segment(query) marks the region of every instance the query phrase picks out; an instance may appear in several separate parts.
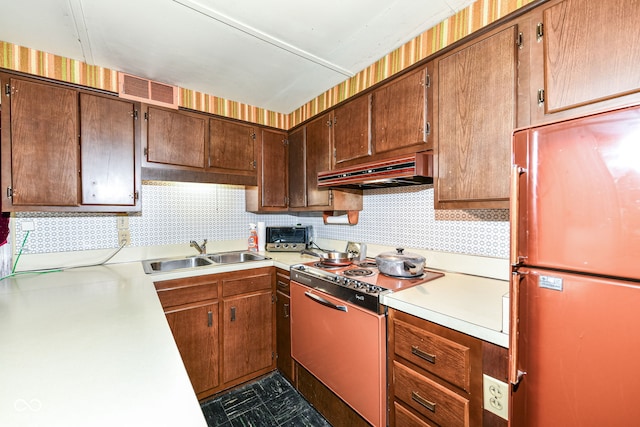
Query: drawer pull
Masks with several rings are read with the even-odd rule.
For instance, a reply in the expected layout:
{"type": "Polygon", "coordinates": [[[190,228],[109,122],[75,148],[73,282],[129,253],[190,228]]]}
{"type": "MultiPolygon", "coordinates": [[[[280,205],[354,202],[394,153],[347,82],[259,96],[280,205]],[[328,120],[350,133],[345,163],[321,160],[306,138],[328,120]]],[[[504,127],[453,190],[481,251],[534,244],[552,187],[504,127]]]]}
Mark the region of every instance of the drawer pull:
{"type": "Polygon", "coordinates": [[[236,307],[231,307],[230,311],[231,317],[231,319],[230,319],[232,322],[236,320],[236,307]]]}
{"type": "Polygon", "coordinates": [[[420,396],[417,392],[413,391],[412,394],[412,400],[416,402],[428,410],[434,413],[435,413],[436,407],[436,403],[434,402],[429,401],[426,399],[420,396]]]}
{"type": "Polygon", "coordinates": [[[213,323],[213,315],[212,311],[208,311],[208,327],[212,327],[213,323]]]}
{"type": "Polygon", "coordinates": [[[289,304],[284,304],[283,307],[284,314],[284,318],[288,318],[289,316],[289,304]]]}
{"type": "Polygon", "coordinates": [[[425,352],[421,350],[416,346],[412,346],[411,350],[412,354],[413,354],[422,359],[432,364],[436,364],[436,355],[425,352]]]}

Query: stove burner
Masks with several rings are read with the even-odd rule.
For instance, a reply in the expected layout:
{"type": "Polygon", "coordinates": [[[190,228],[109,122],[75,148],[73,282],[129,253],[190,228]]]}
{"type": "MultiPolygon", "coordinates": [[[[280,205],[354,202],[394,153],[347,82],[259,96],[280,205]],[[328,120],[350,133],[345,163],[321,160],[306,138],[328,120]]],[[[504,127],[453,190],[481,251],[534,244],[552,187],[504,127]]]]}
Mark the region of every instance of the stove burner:
{"type": "Polygon", "coordinates": [[[367,268],[368,266],[369,268],[373,267],[377,267],[377,263],[376,262],[368,261],[364,261],[358,264],[359,267],[367,268]]]}
{"type": "Polygon", "coordinates": [[[375,273],[371,270],[370,270],[363,268],[357,268],[353,269],[345,270],[343,273],[344,276],[355,277],[365,277],[373,275],[375,273]]]}
{"type": "Polygon", "coordinates": [[[318,261],[314,263],[314,266],[322,269],[326,269],[331,270],[340,269],[346,267],[343,265],[339,265],[323,263],[318,261]]]}

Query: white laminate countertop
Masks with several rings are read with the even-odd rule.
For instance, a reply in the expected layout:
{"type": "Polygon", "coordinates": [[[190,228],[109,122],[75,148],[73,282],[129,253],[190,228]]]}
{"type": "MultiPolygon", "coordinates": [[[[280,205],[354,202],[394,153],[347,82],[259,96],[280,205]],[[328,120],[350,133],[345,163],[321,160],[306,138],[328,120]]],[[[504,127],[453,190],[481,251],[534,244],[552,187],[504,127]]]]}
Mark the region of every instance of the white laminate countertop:
{"type": "Polygon", "coordinates": [[[508,348],[509,339],[508,334],[502,332],[502,326],[503,295],[508,292],[508,282],[499,280],[461,274],[445,272],[445,276],[423,284],[394,293],[390,293],[382,296],[381,301],[384,305],[461,332],[503,347],[508,348]]]}
{"type": "MultiPolygon", "coordinates": [[[[185,245],[164,248],[132,248],[128,254],[124,250],[107,265],[77,268],[45,274],[22,274],[0,281],[0,426],[24,427],[168,426],[205,427],[206,423],[182,362],[153,285],[157,281],[244,269],[272,266],[287,269],[294,264],[317,260],[313,256],[282,252],[267,252],[268,260],[243,264],[217,265],[149,275],[145,274],[139,259],[192,255],[193,250],[185,245]]],[[[501,332],[502,297],[508,290],[508,282],[503,279],[503,260],[425,252],[429,268],[445,270],[445,276],[431,282],[381,297],[383,304],[504,347],[508,347],[508,335],[501,332]],[[478,271],[494,278],[447,272],[454,265],[464,265],[463,273],[478,271]]],[[[96,253],[77,253],[72,260],[62,254],[25,256],[24,269],[44,268],[56,265],[78,265],[88,259],[96,259],[96,253]]],[[[236,246],[220,243],[227,250],[242,249],[243,241],[236,246]]],[[[373,247],[378,252],[387,248],[373,247]]]]}
{"type": "Polygon", "coordinates": [[[206,423],[169,328],[151,280],[145,277],[140,262],[77,269],[45,274],[26,274],[0,281],[0,425],[10,427],[111,427],[115,426],[206,427],[206,423]]]}

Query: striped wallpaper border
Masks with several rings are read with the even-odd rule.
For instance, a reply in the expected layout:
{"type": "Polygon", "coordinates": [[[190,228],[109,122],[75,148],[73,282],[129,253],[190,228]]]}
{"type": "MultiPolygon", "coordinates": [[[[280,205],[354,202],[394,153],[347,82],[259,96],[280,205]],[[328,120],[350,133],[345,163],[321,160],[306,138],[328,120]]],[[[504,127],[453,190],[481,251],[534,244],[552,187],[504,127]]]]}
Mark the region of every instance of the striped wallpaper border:
{"type": "MultiPolygon", "coordinates": [[[[184,88],[179,88],[179,105],[185,108],[286,130],[291,128],[386,79],[485,26],[536,0],[477,0],[476,2],[436,25],[359,72],[355,75],[323,93],[288,114],[276,112],[184,88]]],[[[0,67],[117,93],[118,89],[118,72],[102,67],[90,65],[80,61],[0,41],[0,67]]]]}
{"type": "Polygon", "coordinates": [[[354,95],[409,67],[414,64],[461,39],[511,13],[536,0],[477,0],[476,2],[441,22],[395,50],[386,55],[357,74],[308,102],[290,114],[290,127],[295,126],[354,95]]]}

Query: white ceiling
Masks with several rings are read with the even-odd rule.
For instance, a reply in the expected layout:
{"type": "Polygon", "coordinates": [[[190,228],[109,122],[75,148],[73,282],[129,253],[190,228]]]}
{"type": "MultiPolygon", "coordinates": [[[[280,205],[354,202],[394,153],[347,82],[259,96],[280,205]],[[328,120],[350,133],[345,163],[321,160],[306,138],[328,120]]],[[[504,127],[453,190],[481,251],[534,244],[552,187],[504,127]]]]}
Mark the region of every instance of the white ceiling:
{"type": "Polygon", "coordinates": [[[0,0],[0,40],[194,90],[278,112],[288,113],[370,65],[383,56],[474,1],[470,0],[194,0],[0,0]]]}

